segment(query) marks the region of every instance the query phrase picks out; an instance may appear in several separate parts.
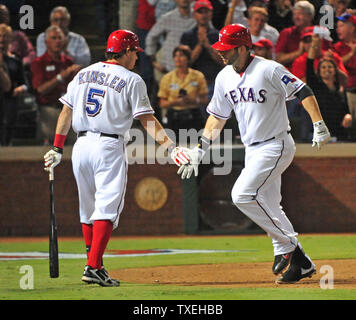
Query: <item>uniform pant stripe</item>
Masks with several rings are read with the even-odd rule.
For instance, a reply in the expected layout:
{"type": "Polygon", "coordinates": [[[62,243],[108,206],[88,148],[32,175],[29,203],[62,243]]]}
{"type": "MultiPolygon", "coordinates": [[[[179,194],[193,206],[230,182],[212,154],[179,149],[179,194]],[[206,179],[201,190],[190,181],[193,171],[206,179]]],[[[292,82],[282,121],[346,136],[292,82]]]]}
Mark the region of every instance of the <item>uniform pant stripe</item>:
{"type": "Polygon", "coordinates": [[[125,185],[122,193],[121,196],[117,210],[117,215],[114,221],[118,221],[116,220],[119,218],[121,211],[120,213],[120,208],[123,200],[125,196],[127,184],[128,178],[128,165],[126,159],[126,151],[125,142],[123,145],[123,153],[125,157],[125,185]]]}
{"type": "Polygon", "coordinates": [[[284,140],[282,140],[282,146],[281,153],[277,160],[275,165],[272,169],[268,176],[267,176],[265,180],[261,185],[261,186],[257,188],[255,199],[257,204],[262,210],[264,213],[270,220],[275,227],[284,235],[290,239],[291,244],[296,246],[296,244],[294,244],[292,240],[289,236],[285,234],[283,230],[277,226],[273,220],[257,199],[257,197],[258,193],[261,188],[266,182],[276,168],[279,162],[282,157],[284,149],[284,140]]]}
{"type": "Polygon", "coordinates": [[[277,160],[275,165],[272,169],[269,174],[266,178],[264,182],[257,188],[256,193],[256,198],[258,194],[258,193],[262,186],[266,183],[268,179],[276,168],[283,154],[284,148],[284,140],[282,140],[282,146],[281,153],[277,160]]]}

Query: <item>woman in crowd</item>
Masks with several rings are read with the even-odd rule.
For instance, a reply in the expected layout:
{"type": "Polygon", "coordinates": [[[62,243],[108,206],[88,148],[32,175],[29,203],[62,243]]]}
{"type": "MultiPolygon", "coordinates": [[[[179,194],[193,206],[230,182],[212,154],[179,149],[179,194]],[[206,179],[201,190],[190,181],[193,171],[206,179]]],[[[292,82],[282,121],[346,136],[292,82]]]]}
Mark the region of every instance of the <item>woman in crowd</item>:
{"type": "MultiPolygon", "coordinates": [[[[320,109],[327,127],[328,127],[332,137],[334,137],[334,141],[347,140],[348,136],[346,128],[349,128],[352,124],[352,117],[349,111],[345,95],[342,86],[340,86],[339,73],[335,62],[331,59],[324,58],[320,60],[316,74],[313,66],[316,56],[317,46],[312,45],[308,52],[306,81],[308,85],[312,88],[319,103],[320,109]]],[[[319,43],[318,35],[313,35],[313,43],[319,43]]]]}
{"type": "Polygon", "coordinates": [[[159,101],[159,105],[162,109],[162,114],[166,111],[168,123],[166,126],[174,131],[177,141],[185,142],[179,139],[179,129],[193,129],[200,130],[202,126],[202,115],[200,109],[201,106],[205,106],[208,102],[208,91],[206,79],[200,71],[190,68],[191,49],[187,46],[183,45],[178,45],[173,52],[173,57],[175,65],[175,69],[163,76],[160,83],[158,95],[159,101]]]}

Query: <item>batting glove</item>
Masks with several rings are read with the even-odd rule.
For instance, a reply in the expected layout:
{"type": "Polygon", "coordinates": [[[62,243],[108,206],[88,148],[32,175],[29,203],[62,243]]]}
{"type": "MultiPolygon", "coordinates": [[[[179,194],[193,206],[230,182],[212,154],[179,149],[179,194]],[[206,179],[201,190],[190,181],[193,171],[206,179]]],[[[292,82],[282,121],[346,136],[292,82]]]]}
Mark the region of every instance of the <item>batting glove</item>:
{"type": "Polygon", "coordinates": [[[205,153],[206,152],[201,149],[202,148],[196,147],[192,149],[188,149],[184,150],[187,155],[190,159],[189,163],[181,166],[178,170],[177,174],[180,175],[182,179],[189,179],[192,175],[193,171],[196,178],[198,175],[198,168],[199,164],[205,153]]]}
{"type": "Polygon", "coordinates": [[[189,163],[191,159],[190,159],[188,155],[188,151],[189,149],[181,147],[178,146],[173,149],[170,155],[172,160],[177,164],[177,166],[181,167],[181,166],[189,163]]]}
{"type": "Polygon", "coordinates": [[[56,167],[61,161],[63,151],[61,148],[55,147],[53,149],[47,152],[44,156],[45,166],[44,170],[49,171],[51,167],[52,168],[56,167]]]}
{"type": "Polygon", "coordinates": [[[312,147],[317,146],[320,151],[322,145],[326,144],[330,139],[330,134],[328,129],[326,126],[324,121],[322,120],[313,123],[314,130],[312,142],[313,142],[312,147]]]}

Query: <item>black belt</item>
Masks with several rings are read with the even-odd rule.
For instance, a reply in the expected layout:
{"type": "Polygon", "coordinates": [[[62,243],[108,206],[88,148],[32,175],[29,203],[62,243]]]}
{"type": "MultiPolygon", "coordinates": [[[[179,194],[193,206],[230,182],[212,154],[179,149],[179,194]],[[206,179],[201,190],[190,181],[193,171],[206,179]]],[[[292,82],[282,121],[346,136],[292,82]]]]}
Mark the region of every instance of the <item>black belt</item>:
{"type": "MultiPolygon", "coordinates": [[[[263,143],[270,141],[275,139],[277,137],[273,137],[271,138],[270,138],[266,140],[259,142],[255,142],[249,145],[250,146],[255,146],[260,144],[263,143]]],[[[287,131],[287,135],[288,134],[292,131],[287,131]]]]}
{"type": "MultiPolygon", "coordinates": [[[[117,139],[119,138],[119,135],[115,134],[100,133],[100,136],[109,137],[117,139]]],[[[81,131],[78,133],[78,137],[86,136],[87,135],[87,131],[81,131]]]]}

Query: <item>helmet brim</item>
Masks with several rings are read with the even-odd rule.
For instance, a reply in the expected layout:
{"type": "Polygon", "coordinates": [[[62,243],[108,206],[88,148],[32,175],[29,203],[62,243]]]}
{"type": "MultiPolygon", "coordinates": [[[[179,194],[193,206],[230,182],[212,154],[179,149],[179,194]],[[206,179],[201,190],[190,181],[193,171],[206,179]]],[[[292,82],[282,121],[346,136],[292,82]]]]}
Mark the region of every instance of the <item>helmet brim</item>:
{"type": "Polygon", "coordinates": [[[237,45],[225,44],[222,43],[218,41],[219,42],[214,43],[211,47],[216,50],[221,51],[227,51],[233,49],[237,47],[237,45]]]}

